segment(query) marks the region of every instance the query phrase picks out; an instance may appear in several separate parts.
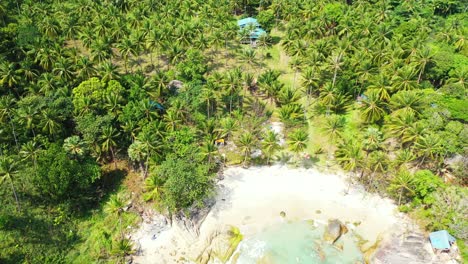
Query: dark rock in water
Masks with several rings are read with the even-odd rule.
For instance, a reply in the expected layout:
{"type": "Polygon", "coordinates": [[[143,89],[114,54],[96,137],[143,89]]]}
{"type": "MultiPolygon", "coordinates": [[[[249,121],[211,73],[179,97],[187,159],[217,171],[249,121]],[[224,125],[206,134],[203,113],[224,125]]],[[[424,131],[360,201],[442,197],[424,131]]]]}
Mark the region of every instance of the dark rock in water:
{"type": "Polygon", "coordinates": [[[280,216],[284,218],[285,216],[286,218],[286,213],[283,211],[281,211],[280,214],[280,216]]]}
{"type": "Polygon", "coordinates": [[[329,220],[329,222],[325,230],[323,238],[326,242],[328,242],[332,244],[336,242],[341,236],[343,234],[349,231],[348,230],[345,226],[344,226],[342,222],[337,219],[331,219],[333,220],[329,220]]]}
{"type": "Polygon", "coordinates": [[[316,210],[315,213],[317,214],[321,214],[321,210],[316,210]]]}

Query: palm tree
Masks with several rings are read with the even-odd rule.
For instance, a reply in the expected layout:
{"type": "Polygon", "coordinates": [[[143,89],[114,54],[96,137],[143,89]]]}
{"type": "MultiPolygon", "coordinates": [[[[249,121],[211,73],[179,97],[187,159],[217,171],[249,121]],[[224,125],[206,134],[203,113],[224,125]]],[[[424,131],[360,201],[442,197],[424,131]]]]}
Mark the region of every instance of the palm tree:
{"type": "Polygon", "coordinates": [[[13,63],[9,63],[8,61],[3,61],[0,65],[0,85],[4,85],[9,88],[13,87],[20,81],[20,77],[18,73],[17,64],[13,63]]]}
{"type": "Polygon", "coordinates": [[[119,78],[118,69],[116,65],[114,64],[109,60],[110,61],[106,61],[100,64],[98,68],[98,72],[100,77],[103,82],[107,82],[111,80],[118,80],[119,78]]]}
{"type": "Polygon", "coordinates": [[[309,96],[314,95],[318,95],[318,90],[320,79],[320,78],[316,71],[315,71],[311,68],[306,68],[302,73],[302,79],[303,79],[301,84],[304,88],[306,92],[307,97],[309,100],[309,96]]]}
{"type": "Polygon", "coordinates": [[[104,212],[107,214],[112,216],[117,215],[119,220],[119,224],[121,236],[121,238],[123,238],[122,223],[121,215],[124,211],[124,206],[125,208],[126,203],[122,195],[116,194],[112,194],[109,198],[104,208],[104,212]]]}
{"type": "Polygon", "coordinates": [[[128,73],[128,68],[127,68],[129,56],[131,54],[135,56],[136,52],[136,48],[133,42],[129,37],[122,39],[116,46],[119,50],[120,53],[124,60],[124,64],[125,72],[128,73]]]}
{"type": "Polygon", "coordinates": [[[213,160],[213,158],[217,153],[218,152],[213,140],[211,137],[207,137],[203,143],[201,147],[201,155],[202,153],[203,157],[206,157],[209,165],[211,165],[213,160]]]}
{"type": "Polygon", "coordinates": [[[86,145],[80,137],[75,135],[67,138],[64,141],[63,147],[67,153],[68,153],[73,157],[81,157],[85,154],[86,150],[86,145]]]}
{"type": "Polygon", "coordinates": [[[278,93],[277,98],[277,104],[281,106],[282,105],[287,105],[291,104],[296,103],[300,100],[301,97],[299,93],[297,93],[297,91],[292,88],[284,88],[278,93]]]}
{"type": "Polygon", "coordinates": [[[390,80],[388,79],[387,75],[383,74],[379,74],[376,79],[373,79],[370,84],[367,88],[368,90],[372,90],[376,91],[377,95],[380,100],[388,102],[390,99],[390,91],[392,87],[389,84],[390,80]]]}
{"type": "Polygon", "coordinates": [[[431,63],[432,61],[433,55],[430,50],[431,49],[425,48],[421,50],[419,50],[416,54],[416,62],[419,68],[418,81],[418,83],[420,83],[424,72],[426,69],[427,65],[431,63]]]}
{"type": "Polygon", "coordinates": [[[301,129],[297,129],[288,135],[287,143],[290,150],[296,154],[296,155],[306,149],[308,140],[309,138],[308,134],[306,131],[301,129]]]}
{"type": "Polygon", "coordinates": [[[18,142],[15,129],[14,123],[12,119],[12,114],[14,114],[14,107],[15,101],[13,97],[11,96],[3,96],[1,97],[0,98],[0,123],[4,123],[6,119],[7,120],[11,127],[14,140],[17,148],[19,148],[18,142]]]}
{"type": "Polygon", "coordinates": [[[221,128],[219,128],[220,136],[228,140],[234,131],[238,126],[238,122],[234,119],[230,117],[226,117],[220,120],[220,124],[221,128]]]}
{"type": "MultiPolygon", "coordinates": [[[[344,141],[343,143],[339,144],[335,154],[337,161],[341,164],[344,169],[348,171],[352,171],[355,176],[356,170],[362,167],[363,163],[363,159],[362,146],[359,141],[353,139],[349,139],[344,141]]],[[[347,194],[348,192],[351,184],[351,180],[346,192],[347,194]]]]}
{"type": "Polygon", "coordinates": [[[392,111],[392,115],[398,115],[402,113],[412,112],[416,117],[421,112],[422,108],[422,104],[421,95],[415,91],[400,91],[391,97],[390,104],[390,108],[393,112],[392,111]]]}
{"type": "Polygon", "coordinates": [[[77,62],[76,69],[76,75],[79,79],[84,80],[85,80],[89,79],[97,74],[97,71],[95,67],[93,62],[86,56],[80,56],[80,57],[77,62]]]}
{"type": "Polygon", "coordinates": [[[145,181],[145,192],[143,195],[144,200],[147,201],[154,201],[154,202],[158,203],[161,197],[163,192],[163,188],[164,180],[156,174],[151,174],[145,181]]]}
{"type": "Polygon", "coordinates": [[[210,114],[211,110],[215,111],[218,97],[218,93],[217,92],[214,88],[213,83],[209,82],[203,89],[202,87],[201,97],[200,99],[204,101],[206,104],[207,117],[210,118],[210,114]]]}
{"type": "Polygon", "coordinates": [[[166,124],[166,130],[169,132],[175,131],[177,128],[182,122],[180,115],[175,109],[172,108],[168,110],[164,116],[163,119],[166,124]]]}
{"type": "MultiPolygon", "coordinates": [[[[257,45],[262,51],[266,50],[266,49],[272,45],[272,39],[270,35],[266,34],[261,34],[257,40],[257,45]]],[[[263,52],[262,53],[262,60],[263,60],[265,56],[263,52]]]]}
{"type": "Polygon", "coordinates": [[[109,42],[107,39],[99,38],[95,41],[94,41],[90,47],[92,60],[98,63],[102,63],[110,59],[113,53],[109,42]]]}
{"type": "Polygon", "coordinates": [[[41,149],[39,145],[34,141],[28,141],[28,142],[22,145],[19,153],[21,157],[25,160],[29,160],[31,161],[33,165],[35,170],[37,170],[37,159],[41,151],[41,149]]]}
{"type": "Polygon", "coordinates": [[[414,195],[413,185],[415,180],[413,175],[409,172],[406,170],[400,170],[394,178],[392,179],[388,189],[390,193],[391,192],[397,192],[398,194],[398,205],[400,205],[403,197],[404,192],[405,193],[410,196],[410,197],[414,195]]]}
{"type": "Polygon", "coordinates": [[[41,112],[41,121],[42,131],[48,134],[53,137],[62,130],[62,125],[59,120],[58,113],[52,109],[50,108],[44,108],[41,112]]]}
{"type": "Polygon", "coordinates": [[[440,157],[443,151],[442,141],[440,137],[436,134],[432,133],[428,133],[428,134],[422,136],[417,139],[415,145],[416,154],[420,157],[422,157],[420,164],[420,165],[423,164],[426,159],[430,159],[430,160],[434,161],[440,157]]]}
{"type": "Polygon", "coordinates": [[[407,148],[404,148],[396,152],[396,156],[393,162],[393,166],[398,169],[402,167],[401,166],[406,164],[412,161],[416,158],[411,149],[407,148]]]}
{"type": "Polygon", "coordinates": [[[329,66],[333,71],[332,90],[335,86],[336,80],[338,71],[339,69],[340,71],[341,67],[344,63],[342,59],[343,59],[343,54],[344,53],[340,52],[336,54],[335,54],[329,58],[329,62],[330,66],[329,66]]]}
{"type": "Polygon", "coordinates": [[[263,141],[261,142],[262,150],[262,151],[267,158],[267,163],[269,166],[271,157],[275,154],[275,152],[279,150],[280,148],[278,136],[278,134],[271,130],[268,130],[263,136],[263,141]]]}
{"type": "Polygon", "coordinates": [[[135,140],[128,148],[128,155],[130,160],[139,164],[140,168],[140,170],[144,176],[146,173],[144,165],[144,160],[145,162],[148,158],[149,150],[148,152],[147,146],[140,141],[139,140],[135,140]]]}
{"type": "Polygon", "coordinates": [[[404,66],[399,70],[397,75],[395,76],[394,77],[392,81],[392,85],[395,91],[406,90],[412,90],[416,88],[418,84],[414,79],[415,75],[415,70],[410,66],[404,66]]]}
{"type": "Polygon", "coordinates": [[[2,156],[0,159],[0,185],[7,181],[9,182],[14,195],[17,206],[18,211],[20,211],[20,206],[17,194],[14,185],[13,181],[14,177],[18,174],[18,168],[17,164],[12,157],[2,156]]]}
{"type": "Polygon", "coordinates": [[[255,50],[251,49],[244,49],[240,54],[240,60],[243,62],[247,63],[250,67],[252,69],[253,69],[256,63],[256,54],[255,50]]]}
{"type": "Polygon", "coordinates": [[[380,100],[379,95],[376,90],[368,90],[365,95],[366,97],[362,102],[362,107],[361,105],[362,113],[361,111],[362,116],[367,123],[375,123],[380,120],[385,116],[386,112],[386,104],[385,102],[380,100]]]}
{"type": "Polygon", "coordinates": [[[110,152],[114,163],[114,167],[117,168],[117,165],[115,157],[115,149],[114,149],[117,145],[116,139],[117,139],[120,133],[112,126],[110,125],[105,127],[104,127],[102,131],[102,135],[100,137],[101,143],[101,147],[104,152],[110,152]]]}
{"type": "Polygon", "coordinates": [[[149,127],[146,127],[138,134],[137,139],[135,142],[140,141],[144,148],[140,148],[142,152],[143,157],[147,158],[146,159],[145,164],[144,177],[146,177],[148,173],[149,162],[149,158],[152,157],[157,156],[159,155],[158,151],[160,150],[162,146],[157,134],[156,131],[154,131],[152,126],[147,126],[149,127]]]}
{"type": "Polygon", "coordinates": [[[338,139],[341,135],[342,130],[343,130],[346,123],[346,120],[344,116],[336,115],[329,115],[331,116],[327,116],[324,120],[325,121],[322,126],[322,130],[323,134],[328,136],[331,142],[332,141],[333,142],[338,139]]]}
{"type": "Polygon", "coordinates": [[[250,159],[251,154],[252,150],[256,147],[257,142],[255,136],[250,132],[246,132],[242,134],[241,134],[237,142],[238,147],[240,148],[240,152],[243,153],[244,158],[243,163],[244,167],[248,159],[250,159]]]}
{"type": "Polygon", "coordinates": [[[397,114],[392,116],[391,116],[388,122],[384,127],[390,136],[392,136],[397,138],[402,139],[402,143],[406,143],[404,139],[413,125],[417,120],[417,119],[414,112],[401,112],[397,114]]]}

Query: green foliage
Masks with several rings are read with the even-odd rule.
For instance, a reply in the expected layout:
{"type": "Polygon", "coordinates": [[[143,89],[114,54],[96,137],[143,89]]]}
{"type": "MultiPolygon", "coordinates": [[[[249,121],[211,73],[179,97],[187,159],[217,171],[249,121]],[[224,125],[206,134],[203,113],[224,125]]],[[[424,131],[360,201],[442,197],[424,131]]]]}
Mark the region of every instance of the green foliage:
{"type": "Polygon", "coordinates": [[[438,176],[434,175],[431,171],[427,170],[419,170],[414,175],[414,180],[411,186],[414,192],[415,196],[413,202],[414,206],[420,204],[427,206],[431,206],[435,201],[434,193],[442,187],[445,186],[443,182],[438,176]]]}
{"type": "Polygon", "coordinates": [[[75,160],[70,158],[62,147],[56,144],[52,144],[49,148],[40,154],[37,160],[37,171],[33,177],[33,181],[37,188],[38,193],[44,198],[56,202],[66,202],[74,199],[85,198],[83,195],[101,175],[100,169],[94,160],[88,158],[80,161],[75,160]]]}
{"type": "Polygon", "coordinates": [[[258,14],[256,18],[257,18],[258,22],[265,31],[270,32],[273,27],[275,22],[275,18],[274,13],[272,10],[261,10],[258,14]]]}
{"type": "MultiPolygon", "coordinates": [[[[213,187],[212,180],[214,175],[210,171],[209,165],[199,163],[200,159],[196,153],[186,153],[186,157],[178,157],[174,155],[170,155],[156,170],[150,177],[157,177],[156,183],[162,190],[160,197],[161,206],[166,209],[171,213],[175,213],[179,211],[188,209],[192,206],[202,206],[206,198],[210,197],[213,193],[213,187]]],[[[149,190],[154,193],[155,187],[151,187],[149,190]]],[[[153,197],[157,199],[159,195],[153,197]]],[[[150,186],[156,185],[152,183],[150,186]]]]}

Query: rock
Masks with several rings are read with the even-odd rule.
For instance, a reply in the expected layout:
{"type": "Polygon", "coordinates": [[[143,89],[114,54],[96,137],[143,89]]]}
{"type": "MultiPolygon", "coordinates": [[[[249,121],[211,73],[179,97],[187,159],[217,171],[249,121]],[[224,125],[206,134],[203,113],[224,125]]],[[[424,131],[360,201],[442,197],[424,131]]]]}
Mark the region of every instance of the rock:
{"type": "Polygon", "coordinates": [[[173,80],[169,82],[168,86],[169,90],[173,91],[171,92],[178,92],[176,91],[183,87],[183,82],[178,80],[177,80],[173,80]]]}
{"type": "Polygon", "coordinates": [[[329,222],[325,230],[323,238],[326,242],[333,244],[341,237],[341,235],[348,231],[347,230],[346,226],[345,229],[343,228],[344,226],[341,221],[340,221],[336,219],[331,219],[333,220],[329,220],[329,222]]]}
{"type": "Polygon", "coordinates": [[[423,264],[435,264],[450,263],[440,259],[433,254],[429,241],[419,230],[411,230],[410,233],[400,233],[390,235],[379,243],[379,246],[375,245],[365,252],[366,259],[371,263],[381,264],[388,263],[400,263],[423,264]]]}
{"type": "Polygon", "coordinates": [[[226,263],[232,256],[243,237],[239,230],[232,226],[229,230],[224,230],[214,233],[204,251],[200,254],[196,260],[196,263],[200,263],[204,264],[214,260],[222,263],[226,263]]]}
{"type": "Polygon", "coordinates": [[[281,211],[280,214],[280,216],[284,218],[285,216],[286,218],[286,213],[283,211],[281,211]]]}
{"type": "Polygon", "coordinates": [[[342,244],[336,244],[335,243],[334,248],[340,251],[343,251],[344,247],[344,245],[342,244]]]}
{"type": "Polygon", "coordinates": [[[316,210],[316,212],[315,210],[316,214],[321,214],[321,210],[316,210]]]}
{"type": "Polygon", "coordinates": [[[342,234],[345,234],[349,232],[349,231],[346,225],[343,225],[341,226],[342,230],[342,234]]]}

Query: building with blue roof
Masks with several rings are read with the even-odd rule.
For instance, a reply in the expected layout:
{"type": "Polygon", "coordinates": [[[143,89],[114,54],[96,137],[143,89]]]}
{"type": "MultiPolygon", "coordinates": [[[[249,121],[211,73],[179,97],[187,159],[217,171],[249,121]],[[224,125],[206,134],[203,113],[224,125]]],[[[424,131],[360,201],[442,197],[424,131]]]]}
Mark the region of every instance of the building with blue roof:
{"type": "Polygon", "coordinates": [[[247,40],[243,40],[243,43],[248,43],[255,44],[255,42],[261,35],[266,34],[267,34],[265,30],[262,29],[260,24],[258,23],[257,19],[250,17],[246,17],[248,18],[241,19],[237,21],[237,23],[240,29],[240,31],[246,30],[250,30],[249,39],[247,40]]]}
{"type": "Polygon", "coordinates": [[[429,234],[429,238],[433,249],[441,250],[445,251],[446,250],[450,250],[452,246],[453,243],[455,243],[456,239],[452,236],[445,230],[441,230],[439,231],[433,232],[429,234]]]}
{"type": "Polygon", "coordinates": [[[238,26],[242,29],[246,27],[247,26],[251,25],[255,27],[260,27],[260,25],[257,20],[257,19],[250,17],[249,17],[237,21],[238,26]]]}

